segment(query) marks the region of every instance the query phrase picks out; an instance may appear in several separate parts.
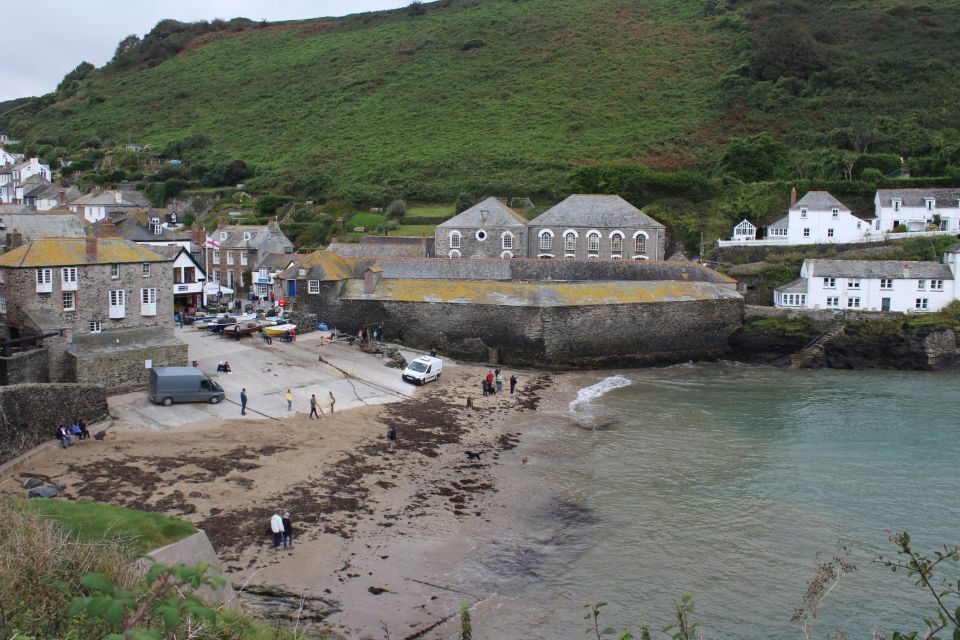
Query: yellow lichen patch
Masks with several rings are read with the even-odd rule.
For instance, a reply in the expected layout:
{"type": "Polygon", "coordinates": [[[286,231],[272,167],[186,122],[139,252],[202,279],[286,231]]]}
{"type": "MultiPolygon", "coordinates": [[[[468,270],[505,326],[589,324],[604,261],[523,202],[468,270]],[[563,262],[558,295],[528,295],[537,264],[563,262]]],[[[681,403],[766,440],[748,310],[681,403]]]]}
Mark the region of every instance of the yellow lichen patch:
{"type": "Polygon", "coordinates": [[[352,277],[352,269],[345,259],[331,251],[319,250],[303,257],[292,269],[315,269],[311,273],[310,278],[328,281],[335,280],[344,280],[352,277]]]}
{"type": "Polygon", "coordinates": [[[0,256],[0,266],[9,267],[33,267],[142,262],[162,262],[171,260],[133,242],[120,238],[98,238],[95,257],[87,254],[86,238],[39,238],[0,256]]]}
{"type": "Polygon", "coordinates": [[[689,301],[736,297],[737,293],[710,283],[682,281],[544,282],[511,282],[489,281],[390,279],[381,281],[372,295],[364,293],[364,284],[362,280],[353,279],[348,281],[341,294],[341,298],[420,302],[430,302],[519,306],[576,306],[647,303],[674,301],[689,301]]]}

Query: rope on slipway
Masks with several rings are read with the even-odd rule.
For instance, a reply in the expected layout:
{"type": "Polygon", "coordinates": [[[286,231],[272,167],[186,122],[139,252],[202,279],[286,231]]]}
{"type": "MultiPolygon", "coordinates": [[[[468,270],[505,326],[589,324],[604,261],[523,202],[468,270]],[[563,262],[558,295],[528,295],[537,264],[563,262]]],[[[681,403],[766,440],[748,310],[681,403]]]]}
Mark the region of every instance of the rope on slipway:
{"type": "Polygon", "coordinates": [[[321,354],[319,361],[324,364],[333,368],[342,374],[345,379],[350,383],[355,395],[365,406],[367,403],[364,399],[360,397],[356,387],[352,381],[355,379],[366,385],[384,393],[394,396],[401,399],[407,399],[407,396],[388,387],[362,378],[357,378],[350,373],[324,359],[321,354]]]}
{"type": "MultiPolygon", "coordinates": [[[[251,409],[248,405],[244,411],[255,413],[264,417],[278,421],[282,421],[279,418],[260,412],[255,409],[251,409]]],[[[240,403],[230,399],[224,397],[224,401],[231,403],[240,408],[240,403]]]]}

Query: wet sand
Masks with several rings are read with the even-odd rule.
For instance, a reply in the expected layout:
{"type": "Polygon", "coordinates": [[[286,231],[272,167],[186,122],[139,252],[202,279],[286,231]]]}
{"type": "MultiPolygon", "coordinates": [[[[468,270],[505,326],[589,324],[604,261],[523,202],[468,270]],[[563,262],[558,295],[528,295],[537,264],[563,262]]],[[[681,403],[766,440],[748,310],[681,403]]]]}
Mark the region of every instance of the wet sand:
{"type": "Polygon", "coordinates": [[[442,379],[419,390],[413,398],[391,404],[356,408],[311,420],[303,413],[275,420],[209,420],[162,431],[127,425],[116,427],[117,439],[110,442],[89,441],[68,449],[53,449],[18,472],[45,476],[67,485],[66,498],[93,500],[170,514],[187,519],[206,531],[220,557],[228,579],[238,588],[279,597],[241,594],[243,608],[268,617],[298,619],[299,628],[332,629],[350,637],[398,638],[428,638],[443,620],[458,613],[459,602],[475,603],[481,595],[441,583],[445,572],[471,551],[458,533],[479,526],[490,527],[490,504],[498,491],[495,464],[520,465],[522,434],[509,432],[510,417],[567,403],[576,392],[575,376],[519,371],[518,393],[482,397],[479,382],[487,367],[460,366],[446,370],[442,379]],[[267,526],[273,511],[290,511],[296,538],[293,550],[274,551],[267,526]],[[395,447],[386,439],[387,425],[396,426],[398,437],[395,447]],[[483,452],[479,460],[467,458],[466,450],[483,452]],[[474,408],[465,407],[469,396],[474,408]]]}

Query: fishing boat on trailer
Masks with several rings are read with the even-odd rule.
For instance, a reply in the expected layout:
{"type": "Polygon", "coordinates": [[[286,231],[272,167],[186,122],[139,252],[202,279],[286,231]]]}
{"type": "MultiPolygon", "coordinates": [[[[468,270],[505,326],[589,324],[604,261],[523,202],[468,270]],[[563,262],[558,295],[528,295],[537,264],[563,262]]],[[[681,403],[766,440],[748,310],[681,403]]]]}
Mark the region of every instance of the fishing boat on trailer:
{"type": "Polygon", "coordinates": [[[287,323],[272,326],[264,327],[264,331],[269,335],[274,336],[281,336],[288,332],[296,330],[297,326],[296,324],[287,323]]]}
{"type": "Polygon", "coordinates": [[[241,323],[226,327],[223,331],[223,335],[238,338],[247,335],[251,335],[259,331],[263,326],[260,322],[254,321],[243,323],[241,323]]]}

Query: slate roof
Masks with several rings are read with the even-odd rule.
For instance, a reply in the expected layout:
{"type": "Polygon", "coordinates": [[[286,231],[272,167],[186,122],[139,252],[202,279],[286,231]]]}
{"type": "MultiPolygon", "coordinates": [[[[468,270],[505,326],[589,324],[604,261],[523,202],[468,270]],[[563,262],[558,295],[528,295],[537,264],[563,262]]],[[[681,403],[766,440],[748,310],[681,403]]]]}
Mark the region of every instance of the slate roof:
{"type": "Polygon", "coordinates": [[[0,257],[0,267],[24,267],[73,266],[77,265],[150,262],[167,262],[171,260],[129,240],[117,238],[97,238],[97,260],[91,261],[86,254],[86,238],[39,238],[8,252],[0,257]]]}
{"type": "Polygon", "coordinates": [[[81,215],[73,212],[57,213],[33,213],[11,214],[0,212],[0,217],[6,227],[6,232],[10,233],[14,231],[21,233],[24,242],[40,238],[67,238],[71,237],[82,238],[85,234],[86,224],[81,215]]]}
{"type": "Polygon", "coordinates": [[[286,269],[292,263],[303,257],[302,255],[290,253],[272,253],[264,257],[259,266],[262,268],[275,269],[286,269]]]}
{"type": "Polygon", "coordinates": [[[960,189],[941,188],[943,189],[882,189],[877,191],[876,196],[882,208],[893,208],[892,199],[900,199],[904,207],[925,207],[924,198],[935,198],[935,208],[957,208],[960,204],[960,189]]]}
{"type": "Polygon", "coordinates": [[[775,288],[775,291],[785,293],[807,293],[807,286],[808,280],[805,278],[799,278],[789,283],[775,288]]]}
{"type": "Polygon", "coordinates": [[[838,208],[841,211],[850,212],[851,210],[828,192],[824,191],[810,191],[788,209],[791,211],[798,211],[802,208],[806,208],[811,211],[830,211],[834,208],[838,208]]]}
{"type": "Polygon", "coordinates": [[[480,228],[484,227],[493,228],[516,227],[521,228],[525,226],[527,221],[524,217],[494,197],[490,197],[437,226],[443,228],[480,228]]]}
{"type": "Polygon", "coordinates": [[[666,228],[661,224],[617,195],[588,195],[578,194],[570,196],[531,221],[530,226],[558,227],[633,228],[666,228]]]}
{"type": "Polygon", "coordinates": [[[952,272],[948,266],[939,262],[883,260],[879,261],[861,260],[835,260],[812,259],[804,261],[804,267],[807,277],[834,277],[875,279],[879,278],[902,279],[923,279],[927,278],[949,280],[954,280],[952,272]]]}
{"type": "Polygon", "coordinates": [[[783,228],[784,229],[788,228],[789,219],[786,215],[775,222],[767,226],[767,229],[779,229],[783,228]]]}
{"type": "Polygon", "coordinates": [[[142,208],[151,206],[146,197],[141,193],[136,191],[114,190],[108,190],[106,191],[95,191],[71,201],[71,205],[88,206],[136,207],[142,208]],[[116,202],[116,194],[119,193],[121,202],[116,202]]]}
{"type": "Polygon", "coordinates": [[[228,225],[219,227],[208,237],[220,244],[222,249],[234,249],[238,248],[257,249],[265,242],[273,239],[285,241],[280,243],[293,248],[292,242],[283,234],[279,227],[273,224],[265,225],[228,225]],[[250,239],[246,240],[243,233],[250,233],[250,239]],[[227,237],[223,240],[222,233],[227,232],[227,237]]]}

